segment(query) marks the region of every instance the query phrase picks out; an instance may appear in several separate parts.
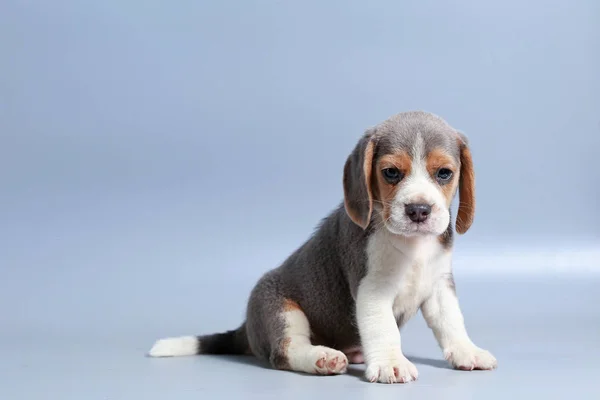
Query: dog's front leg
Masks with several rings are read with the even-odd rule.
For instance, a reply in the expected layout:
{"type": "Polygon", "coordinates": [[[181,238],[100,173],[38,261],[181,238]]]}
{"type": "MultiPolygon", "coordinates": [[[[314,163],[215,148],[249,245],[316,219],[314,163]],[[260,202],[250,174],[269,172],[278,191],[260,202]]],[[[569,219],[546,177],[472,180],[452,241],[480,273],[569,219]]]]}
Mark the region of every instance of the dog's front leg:
{"type": "Polygon", "coordinates": [[[432,295],[422,304],[421,311],[428,325],[432,330],[446,358],[454,368],[464,370],[484,369],[482,370],[494,369],[497,365],[497,361],[491,353],[475,345],[471,340],[465,327],[464,320],[455,291],[452,277],[448,276],[436,282],[432,295]]]}
{"type": "Polygon", "coordinates": [[[394,296],[392,288],[382,287],[381,282],[377,284],[367,277],[361,283],[358,290],[356,301],[356,315],[366,367],[366,377],[370,382],[393,383],[404,383],[417,379],[418,373],[416,368],[404,355],[401,348],[400,333],[393,314],[392,308],[394,296]]]}

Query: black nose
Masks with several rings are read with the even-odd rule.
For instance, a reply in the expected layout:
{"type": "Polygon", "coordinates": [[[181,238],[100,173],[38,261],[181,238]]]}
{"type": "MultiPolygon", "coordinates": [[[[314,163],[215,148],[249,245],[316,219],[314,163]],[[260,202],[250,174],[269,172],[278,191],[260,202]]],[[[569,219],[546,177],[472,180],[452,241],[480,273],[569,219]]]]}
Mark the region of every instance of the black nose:
{"type": "Polygon", "coordinates": [[[406,204],[405,207],[405,211],[409,218],[414,222],[420,223],[425,221],[431,213],[431,206],[426,204],[406,204]]]}

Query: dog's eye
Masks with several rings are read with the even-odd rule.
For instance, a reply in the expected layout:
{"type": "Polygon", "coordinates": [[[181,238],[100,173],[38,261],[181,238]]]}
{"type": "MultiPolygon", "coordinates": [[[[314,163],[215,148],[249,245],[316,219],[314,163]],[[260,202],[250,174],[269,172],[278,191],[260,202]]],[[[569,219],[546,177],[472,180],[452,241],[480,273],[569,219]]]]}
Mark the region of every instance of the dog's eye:
{"type": "Polygon", "coordinates": [[[437,179],[444,182],[449,180],[452,177],[453,173],[450,169],[444,168],[442,168],[437,171],[437,179]]]}
{"type": "Polygon", "coordinates": [[[402,178],[403,177],[400,171],[396,168],[387,168],[382,170],[383,175],[386,181],[391,184],[395,184],[399,182],[402,178]]]}

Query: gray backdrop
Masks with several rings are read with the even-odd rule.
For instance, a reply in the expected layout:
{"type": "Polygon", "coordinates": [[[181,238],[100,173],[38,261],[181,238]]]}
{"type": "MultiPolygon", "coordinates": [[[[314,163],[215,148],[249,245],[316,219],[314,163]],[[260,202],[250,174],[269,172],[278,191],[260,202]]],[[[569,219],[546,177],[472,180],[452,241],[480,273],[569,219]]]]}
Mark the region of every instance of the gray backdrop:
{"type": "Polygon", "coordinates": [[[597,154],[600,147],[600,1],[506,1],[252,1],[26,1],[4,0],[0,5],[0,323],[5,335],[83,338],[91,333],[109,342],[120,335],[144,351],[157,336],[231,328],[241,320],[247,293],[260,275],[283,260],[342,198],[341,176],[344,160],[364,129],[400,111],[422,109],[439,114],[470,137],[476,167],[478,206],[474,228],[458,241],[457,258],[479,254],[474,263],[456,263],[457,271],[485,272],[487,263],[516,272],[537,265],[542,272],[549,268],[598,270],[600,223],[597,154]]]}

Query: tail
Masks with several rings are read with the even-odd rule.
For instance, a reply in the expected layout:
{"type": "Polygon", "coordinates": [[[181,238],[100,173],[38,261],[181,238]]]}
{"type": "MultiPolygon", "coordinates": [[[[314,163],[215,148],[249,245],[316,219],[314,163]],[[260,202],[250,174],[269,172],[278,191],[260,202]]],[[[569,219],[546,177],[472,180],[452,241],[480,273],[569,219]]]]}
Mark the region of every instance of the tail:
{"type": "Polygon", "coordinates": [[[147,354],[151,357],[164,357],[187,356],[202,354],[211,354],[230,355],[251,354],[246,333],[246,328],[244,323],[240,328],[221,333],[199,336],[186,336],[166,338],[158,340],[147,354]]]}

